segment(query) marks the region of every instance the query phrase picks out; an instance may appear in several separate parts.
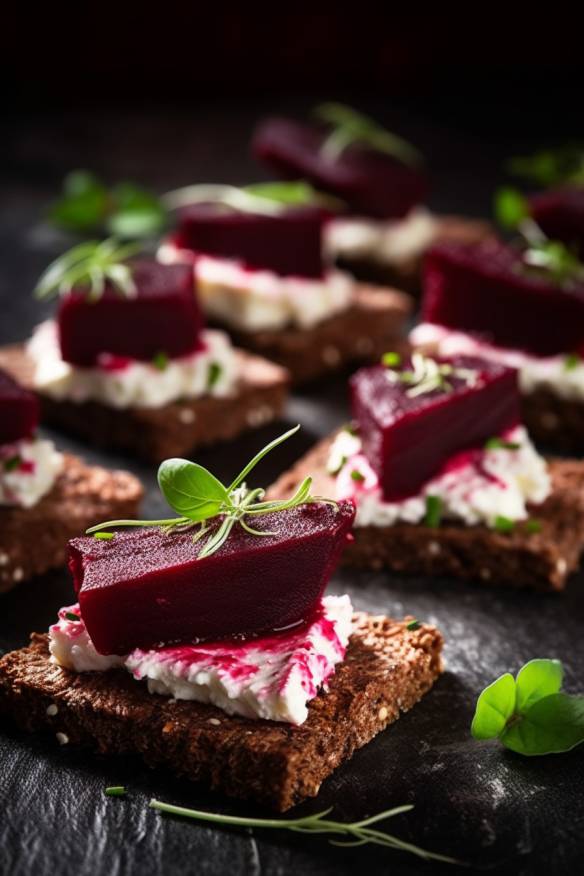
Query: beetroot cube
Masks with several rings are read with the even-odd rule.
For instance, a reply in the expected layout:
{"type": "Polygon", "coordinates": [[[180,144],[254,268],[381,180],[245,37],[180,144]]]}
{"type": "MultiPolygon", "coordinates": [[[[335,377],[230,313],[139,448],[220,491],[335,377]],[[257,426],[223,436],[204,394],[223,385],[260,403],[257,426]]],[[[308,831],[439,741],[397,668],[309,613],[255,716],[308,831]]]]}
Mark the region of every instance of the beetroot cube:
{"type": "MultiPolygon", "coordinates": [[[[351,378],[352,408],[354,418],[358,424],[363,451],[379,480],[385,501],[398,501],[416,494],[454,454],[464,450],[482,446],[487,439],[501,434],[519,423],[519,400],[516,371],[494,363],[470,357],[457,357],[449,360],[437,360],[451,364],[454,368],[475,371],[474,381],[453,375],[446,379],[451,386],[449,390],[440,389],[414,396],[407,394],[412,387],[401,381],[394,382],[383,364],[362,369],[351,378]]],[[[408,370],[411,364],[406,361],[400,370],[408,370]]]]}
{"type": "Polygon", "coordinates": [[[425,199],[428,189],[428,181],[424,172],[417,168],[412,168],[389,155],[354,143],[333,160],[320,151],[329,131],[321,126],[305,124],[285,118],[268,118],[258,127],[253,138],[252,150],[256,158],[284,179],[306,179],[318,189],[336,196],[346,203],[353,213],[384,219],[398,219],[403,217],[416,205],[425,199]]]}
{"type": "Polygon", "coordinates": [[[7,373],[0,369],[0,444],[8,444],[30,436],[37,427],[39,418],[39,408],[38,401],[35,395],[22,387],[7,373]]]}
{"type": "Polygon", "coordinates": [[[277,215],[266,215],[225,209],[219,205],[199,204],[186,207],[181,211],[179,228],[174,241],[179,246],[201,253],[240,261],[248,268],[270,270],[282,276],[289,275],[313,278],[320,278],[323,272],[322,249],[322,234],[324,225],[332,214],[315,206],[289,208],[277,215]]]}
{"type": "Polygon", "coordinates": [[[532,197],[529,201],[531,216],[550,239],[559,240],[571,247],[582,256],[584,256],[584,187],[567,187],[547,191],[532,197]]]}
{"type": "Polygon", "coordinates": [[[422,320],[482,336],[487,341],[499,346],[520,349],[539,356],[545,356],[578,351],[584,343],[584,284],[561,285],[547,274],[527,269],[518,250],[499,241],[492,240],[472,245],[452,243],[434,246],[426,258],[422,320]]]}
{"type": "Polygon", "coordinates": [[[58,314],[58,321],[61,352],[64,360],[79,366],[94,366],[100,354],[106,353],[148,362],[160,352],[171,358],[189,354],[200,346],[199,336],[202,325],[202,317],[195,294],[192,268],[185,265],[162,265],[151,259],[141,259],[133,262],[133,278],[137,293],[135,297],[125,297],[108,284],[99,300],[91,301],[81,289],[61,298],[58,314]]]}
{"type": "Polygon", "coordinates": [[[310,621],[327,583],[336,566],[356,513],[351,502],[336,506],[320,503],[304,505],[288,511],[253,518],[253,527],[278,534],[255,537],[236,524],[224,545],[209,557],[197,559],[205,539],[194,543],[192,533],[164,534],[158,527],[117,533],[112,541],[83,537],[69,542],[70,566],[79,598],[82,616],[95,647],[101,654],[124,654],[136,647],[149,648],[159,644],[251,636],[310,621]]]}

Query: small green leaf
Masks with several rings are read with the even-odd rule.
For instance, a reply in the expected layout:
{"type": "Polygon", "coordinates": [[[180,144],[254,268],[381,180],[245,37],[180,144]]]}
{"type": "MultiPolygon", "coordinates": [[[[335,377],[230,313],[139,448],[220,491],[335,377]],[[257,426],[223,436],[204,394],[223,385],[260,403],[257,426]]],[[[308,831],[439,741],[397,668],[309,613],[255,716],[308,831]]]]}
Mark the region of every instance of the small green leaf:
{"type": "Polygon", "coordinates": [[[489,739],[499,736],[504,729],[509,719],[514,714],[516,702],[516,681],[510,673],[505,673],[483,690],[478,699],[474,716],[471,727],[471,732],[473,737],[480,740],[489,739]]]}
{"type": "Polygon", "coordinates": [[[4,471],[8,473],[17,470],[21,464],[22,460],[21,456],[17,454],[4,460],[3,465],[4,471]]]}
{"type": "Polygon", "coordinates": [[[244,468],[234,480],[228,489],[228,493],[230,493],[245,481],[246,477],[261,460],[276,447],[298,432],[300,428],[300,423],[287,432],[276,438],[272,441],[256,454],[253,458],[244,468]]]}
{"type": "Polygon", "coordinates": [[[525,524],[525,531],[529,534],[536,534],[542,531],[542,522],[536,519],[532,518],[527,520],[525,524]]]}
{"type": "Polygon", "coordinates": [[[431,528],[435,528],[439,526],[441,521],[443,504],[442,500],[439,496],[429,495],[426,498],[426,512],[424,520],[424,525],[431,528]]]}
{"type": "Polygon", "coordinates": [[[404,139],[394,134],[368,116],[361,113],[346,105],[334,101],[318,105],[312,113],[322,121],[329,125],[332,130],[322,145],[322,154],[333,162],[352,144],[359,144],[373,150],[388,154],[405,164],[414,168],[424,164],[423,156],[415,147],[404,139]]]}
{"type": "Polygon", "coordinates": [[[221,365],[216,362],[211,362],[209,366],[207,378],[207,389],[210,390],[216,385],[221,376],[223,370],[221,365]]]}
{"type": "Polygon", "coordinates": [[[107,190],[94,175],[86,171],[79,170],[71,172],[64,180],[62,197],[49,208],[48,218],[54,224],[67,230],[82,232],[94,231],[100,227],[107,212],[109,202],[107,190]]]}
{"type": "Polygon", "coordinates": [[[512,532],[515,527],[515,521],[501,515],[495,517],[493,526],[496,531],[503,534],[507,534],[512,532]]]}
{"type": "Polygon", "coordinates": [[[525,219],[529,217],[529,206],[526,198],[518,191],[510,187],[503,187],[496,192],[494,210],[496,220],[500,226],[507,230],[515,230],[525,219]]]}
{"type": "Polygon", "coordinates": [[[112,214],[106,223],[106,228],[109,233],[124,239],[129,239],[150,237],[159,233],[165,225],[165,215],[161,210],[154,208],[133,208],[118,211],[112,214]]]}
{"type": "Polygon", "coordinates": [[[115,538],[115,533],[105,532],[95,532],[93,537],[99,540],[109,541],[115,538]]]}
{"type": "Polygon", "coordinates": [[[123,796],[126,794],[126,790],[125,786],[110,786],[105,788],[104,793],[108,796],[123,796]]]}
{"type": "Polygon", "coordinates": [[[521,445],[519,443],[507,441],[498,437],[492,437],[485,442],[484,448],[488,450],[495,449],[499,449],[516,450],[520,449],[521,445]]]}
{"type": "Polygon", "coordinates": [[[572,353],[565,356],[564,361],[564,371],[571,371],[575,369],[582,363],[582,359],[578,353],[572,353]]]}
{"type": "Polygon", "coordinates": [[[414,631],[419,629],[421,625],[419,621],[416,619],[409,621],[406,625],[406,629],[409,631],[414,631]]]}
{"type": "Polygon", "coordinates": [[[584,696],[572,696],[562,693],[554,693],[536,701],[519,721],[512,723],[501,736],[501,740],[506,747],[522,755],[533,756],[566,752],[584,741],[584,696]]]}
{"type": "Polygon", "coordinates": [[[563,679],[563,667],[560,661],[552,659],[533,659],[523,666],[516,678],[517,700],[516,708],[518,712],[525,713],[536,701],[561,690],[563,679]]]}
{"type": "Polygon", "coordinates": [[[353,469],[350,474],[351,479],[356,482],[360,483],[365,481],[365,476],[357,469],[353,469]]]}
{"type": "Polygon", "coordinates": [[[198,464],[182,459],[175,458],[164,461],[160,466],[158,473],[158,483],[163,494],[168,503],[177,513],[194,521],[200,521],[205,520],[220,513],[222,506],[229,503],[229,493],[223,484],[209,471],[198,464]]]}
{"type": "Polygon", "coordinates": [[[81,620],[80,616],[72,612],[66,612],[65,614],[65,618],[70,621],[73,622],[80,622],[81,620]]]}
{"type": "Polygon", "coordinates": [[[167,367],[169,362],[169,358],[167,354],[162,351],[158,351],[152,359],[152,364],[157,370],[164,371],[167,367]]]}
{"type": "Polygon", "coordinates": [[[343,206],[342,202],[335,198],[317,191],[313,186],[304,181],[277,181],[257,183],[245,186],[243,191],[256,196],[274,201],[285,206],[324,205],[337,209],[343,206]]]}
{"type": "Polygon", "coordinates": [[[510,173],[528,180],[544,187],[555,186],[567,184],[580,185],[584,184],[584,149],[582,145],[576,144],[570,144],[561,148],[541,150],[532,155],[513,158],[508,162],[508,168],[510,173]]]}
{"type": "Polygon", "coordinates": [[[401,364],[402,358],[399,353],[390,351],[383,354],[381,361],[384,366],[391,368],[397,367],[401,364]]]}

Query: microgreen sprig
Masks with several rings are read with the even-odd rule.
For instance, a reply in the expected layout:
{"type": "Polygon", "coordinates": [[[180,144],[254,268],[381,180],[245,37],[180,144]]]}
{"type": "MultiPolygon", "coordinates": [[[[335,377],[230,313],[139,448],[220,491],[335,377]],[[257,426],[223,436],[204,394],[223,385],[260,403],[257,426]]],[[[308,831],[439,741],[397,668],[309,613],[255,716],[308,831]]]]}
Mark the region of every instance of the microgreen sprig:
{"type": "Polygon", "coordinates": [[[278,181],[253,184],[243,187],[221,184],[199,184],[180,188],[169,192],[162,196],[162,200],[167,210],[175,210],[194,204],[217,204],[241,212],[272,216],[281,215],[287,208],[302,206],[321,206],[337,211],[344,207],[343,202],[332,196],[319,192],[308,183],[303,181],[278,181]]]}
{"type": "Polygon", "coordinates": [[[225,486],[214,475],[201,465],[187,460],[175,458],[164,461],[159,467],[158,482],[161,490],[169,505],[181,516],[174,518],[151,520],[110,520],[87,529],[88,535],[116,527],[131,527],[160,526],[167,532],[184,532],[196,528],[193,538],[194,543],[206,537],[205,543],[198,555],[199,559],[207,557],[218,551],[228,538],[236,523],[249,534],[260,537],[274,535],[274,532],[256,529],[249,521],[258,516],[289,510],[300,505],[319,501],[334,504],[331,500],[311,495],[312,478],[306,476],[293,496],[286,500],[262,501],[266,491],[260,488],[248,489],[245,485],[245,479],[255,467],[269,452],[296,433],[301,426],[297,425],[265,446],[242,470],[229,486],[225,486]]]}
{"type": "Polygon", "coordinates": [[[323,156],[332,161],[336,160],[347,148],[354,144],[364,145],[376,151],[388,154],[409,166],[416,167],[424,163],[423,156],[415,147],[405,140],[389,131],[367,115],[362,114],[343,104],[335,102],[327,102],[316,107],[313,112],[316,117],[330,126],[331,132],[324,141],[321,148],[323,156]]]}
{"type": "Polygon", "coordinates": [[[142,248],[136,243],[122,244],[113,237],[103,241],[88,241],[74,247],[52,262],[41,276],[34,291],[37,299],[48,299],[58,295],[67,295],[74,289],[86,290],[89,300],[98,300],[103,293],[107,282],[123,296],[132,297],[137,293],[132,277],[131,266],[125,262],[142,248]]]}
{"type": "Polygon", "coordinates": [[[459,378],[473,386],[478,376],[475,370],[455,367],[448,363],[441,363],[416,351],[411,358],[411,369],[399,370],[399,360],[397,360],[397,368],[387,364],[390,360],[385,355],[382,359],[382,364],[386,364],[388,377],[392,383],[400,382],[409,385],[406,395],[412,398],[438,390],[446,392],[450,391],[454,388],[448,378],[459,378]]]}
{"type": "Polygon", "coordinates": [[[508,169],[511,174],[545,187],[561,185],[584,185],[584,145],[572,144],[561,148],[540,150],[532,155],[511,158],[507,164],[508,169]]]}
{"type": "Polygon", "coordinates": [[[584,741],[584,696],[571,696],[561,692],[563,677],[563,666],[559,660],[545,659],[534,659],[525,664],[514,679],[510,673],[503,674],[479,695],[471,728],[472,736],[478,740],[497,738],[504,746],[517,753],[532,756],[567,752],[584,741]]]}
{"type": "Polygon", "coordinates": [[[549,239],[530,215],[529,203],[521,193],[509,186],[497,190],[495,197],[495,216],[500,226],[509,231],[515,231],[519,233],[522,253],[522,260],[526,268],[546,273],[551,279],[560,284],[584,281],[584,265],[575,253],[563,242],[549,239]]]}
{"type": "Polygon", "coordinates": [[[367,844],[373,844],[396,850],[410,853],[424,859],[456,864],[461,862],[447,856],[431,852],[379,830],[372,828],[372,825],[412,810],[413,805],[406,805],[387,810],[360,821],[345,823],[327,818],[333,807],[314,814],[292,819],[267,819],[232,816],[192,809],[168,804],[153,798],[149,804],[151,808],[165,813],[221,825],[241,827],[283,830],[307,834],[323,834],[334,838],[328,841],[333,845],[343,847],[359,846],[367,844]]]}

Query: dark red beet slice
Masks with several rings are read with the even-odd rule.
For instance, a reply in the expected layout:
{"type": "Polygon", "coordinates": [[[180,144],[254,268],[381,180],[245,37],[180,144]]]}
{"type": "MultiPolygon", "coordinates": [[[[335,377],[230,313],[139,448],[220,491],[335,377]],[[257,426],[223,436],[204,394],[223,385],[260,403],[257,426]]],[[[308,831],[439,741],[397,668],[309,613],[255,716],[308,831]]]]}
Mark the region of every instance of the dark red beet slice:
{"type": "Polygon", "coordinates": [[[227,209],[218,205],[199,204],[181,209],[179,228],[173,241],[177,246],[193,250],[200,253],[239,260],[250,269],[268,269],[280,275],[291,275],[313,278],[320,278],[323,272],[322,249],[322,233],[324,224],[331,217],[331,213],[315,206],[290,208],[278,215],[263,215],[227,209]]]}
{"type": "MultiPolygon", "coordinates": [[[[458,357],[448,360],[454,367],[474,370],[478,375],[474,386],[457,377],[448,377],[452,391],[437,390],[414,397],[407,396],[408,385],[401,382],[395,383],[388,379],[387,369],[382,365],[361,369],[351,378],[352,412],[358,425],[364,453],[378,477],[386,500],[397,501],[418,493],[423,485],[457,452],[482,446],[489,437],[497,436],[519,423],[519,400],[516,371],[491,362],[469,357],[458,357]]],[[[406,362],[400,368],[408,369],[410,363],[406,362]]]]}
{"type": "Polygon", "coordinates": [[[450,243],[435,246],[426,256],[422,320],[479,335],[495,345],[523,350],[541,356],[545,356],[578,351],[584,343],[584,283],[565,288],[543,274],[525,270],[520,253],[512,246],[494,240],[474,245],[450,243]]]}
{"type": "Polygon", "coordinates": [[[118,533],[109,541],[85,537],[71,541],[69,564],[79,596],[82,616],[97,650],[104,654],[124,654],[136,647],[149,648],[159,643],[186,642],[198,639],[224,639],[270,631],[309,620],[338,561],[354,518],[354,506],[343,502],[338,508],[320,503],[301,506],[289,511],[254,518],[254,528],[278,532],[275,536],[252,536],[236,525],[220,551],[197,561],[202,542],[193,543],[192,533],[164,534],[158,529],[151,528],[118,533]]]}
{"type": "Polygon", "coordinates": [[[424,200],[428,191],[428,179],[423,171],[404,164],[387,154],[355,145],[348,148],[335,159],[324,157],[320,149],[327,135],[326,129],[284,118],[269,118],[259,125],[254,135],[252,149],[254,156],[272,171],[287,179],[304,179],[310,182],[319,190],[335,195],[346,203],[353,213],[380,218],[402,218],[416,205],[424,200]]]}
{"type": "Polygon", "coordinates": [[[58,312],[58,320],[61,352],[64,360],[79,366],[95,366],[99,354],[106,353],[149,362],[158,352],[173,357],[189,354],[198,348],[202,318],[195,294],[192,268],[185,265],[162,265],[151,259],[141,259],[134,262],[133,278],[137,289],[136,297],[126,298],[108,285],[100,299],[93,302],[81,291],[62,297],[58,312]]]}
{"type": "Polygon", "coordinates": [[[531,215],[544,232],[550,239],[559,240],[571,247],[582,256],[584,256],[584,187],[564,187],[543,192],[530,198],[529,202],[531,215]]]}
{"type": "Polygon", "coordinates": [[[0,369],[0,444],[7,444],[30,436],[37,426],[39,418],[39,408],[36,396],[22,387],[9,375],[0,369]]]}

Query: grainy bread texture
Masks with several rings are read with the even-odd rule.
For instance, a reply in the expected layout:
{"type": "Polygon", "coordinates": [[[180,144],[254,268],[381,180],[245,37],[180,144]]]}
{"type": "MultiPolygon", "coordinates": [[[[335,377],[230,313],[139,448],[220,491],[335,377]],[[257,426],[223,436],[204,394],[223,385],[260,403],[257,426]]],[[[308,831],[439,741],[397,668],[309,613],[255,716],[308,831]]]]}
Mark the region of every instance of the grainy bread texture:
{"type": "Polygon", "coordinates": [[[522,415],[525,423],[534,440],[543,446],[562,453],[584,454],[584,402],[575,400],[565,399],[550,391],[542,388],[522,397],[522,415]]]}
{"type": "Polygon", "coordinates": [[[298,384],[315,379],[349,364],[367,362],[376,360],[389,349],[395,349],[403,344],[406,322],[411,312],[411,298],[393,289],[376,289],[363,285],[356,285],[353,303],[351,307],[308,329],[291,328],[274,331],[239,332],[230,330],[235,343],[282,365],[290,372],[293,383],[298,384]]]}
{"type": "Polygon", "coordinates": [[[52,488],[36,505],[27,509],[0,505],[0,593],[10,589],[22,581],[53,568],[66,565],[67,541],[81,534],[90,526],[105,519],[136,517],[143,491],[140,481],[125,471],[110,471],[98,466],[89,466],[75,456],[65,455],[64,467],[52,488]]]}
{"type": "MultiPolygon", "coordinates": [[[[347,545],[341,561],[347,565],[376,569],[387,568],[397,573],[440,576],[453,576],[490,584],[532,588],[540,590],[563,590],[569,575],[577,569],[584,549],[584,460],[551,460],[552,494],[542,505],[530,510],[541,526],[540,532],[530,533],[519,523],[511,533],[501,533],[484,526],[469,526],[446,523],[436,528],[404,523],[384,527],[366,526],[353,528],[354,541],[347,545]]],[[[318,444],[291,469],[279,478],[268,492],[268,498],[280,498],[290,495],[307,474],[314,477],[312,490],[317,494],[335,498],[334,478],[326,472],[326,466],[332,438],[327,438],[318,444]]]]}
{"type": "Polygon", "coordinates": [[[138,753],[151,766],[161,765],[190,780],[199,781],[230,796],[253,799],[280,812],[318,793],[322,781],[357,750],[419,701],[442,672],[442,636],[436,628],[423,624],[409,631],[406,622],[359,613],[354,616],[354,628],[345,661],[338,666],[327,693],[322,692],[310,703],[308,720],[300,726],[228,716],[214,707],[189,701],[174,701],[152,694],[124,670],[77,674],[50,663],[46,635],[33,634],[31,646],[6,654],[0,661],[0,711],[28,731],[44,730],[59,735],[59,741],[88,746],[106,754],[138,753]]]}
{"type": "MultiPolygon", "coordinates": [[[[391,263],[385,262],[365,256],[341,257],[337,259],[338,267],[349,272],[361,281],[384,286],[394,286],[419,298],[422,287],[422,268],[424,253],[406,257],[391,263]]],[[[454,216],[437,216],[436,221],[436,232],[431,244],[452,241],[472,243],[481,241],[493,234],[493,228],[487,221],[454,216]]]]}
{"type": "MultiPolygon", "coordinates": [[[[99,447],[123,449],[150,462],[159,462],[165,458],[187,455],[197,448],[232,439],[243,432],[279,418],[282,413],[288,393],[289,376],[283,368],[257,356],[237,351],[239,382],[235,395],[227,397],[206,396],[170,403],[160,408],[139,407],[118,409],[94,402],[77,403],[55,400],[39,393],[43,421],[99,447]]],[[[34,391],[33,380],[34,367],[22,344],[0,349],[0,366],[13,375],[25,387],[34,391]]]]}

